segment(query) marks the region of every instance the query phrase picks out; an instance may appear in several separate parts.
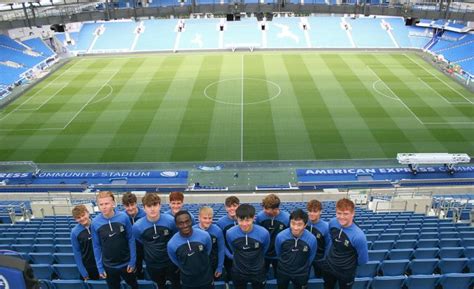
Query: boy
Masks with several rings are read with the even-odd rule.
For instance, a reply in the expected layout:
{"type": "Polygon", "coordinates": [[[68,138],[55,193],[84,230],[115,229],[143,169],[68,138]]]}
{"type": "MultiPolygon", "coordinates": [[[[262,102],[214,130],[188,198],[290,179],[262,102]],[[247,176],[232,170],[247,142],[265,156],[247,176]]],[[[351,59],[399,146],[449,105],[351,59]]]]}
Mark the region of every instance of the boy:
{"type": "Polygon", "coordinates": [[[208,233],[199,229],[193,229],[192,224],[191,215],[186,211],[180,211],[175,214],[175,224],[180,232],[173,236],[167,246],[168,254],[171,260],[180,270],[182,285],[182,289],[209,289],[214,288],[213,283],[213,274],[211,269],[209,256],[212,249],[211,239],[208,233]]]}
{"type": "Polygon", "coordinates": [[[278,259],[278,268],[277,281],[278,289],[287,289],[291,280],[294,289],[302,289],[307,287],[309,276],[309,270],[317,251],[317,242],[315,237],[309,232],[305,228],[309,216],[299,208],[290,214],[290,228],[288,228],[278,234],[275,241],[275,249],[278,259]]]}
{"type": "Polygon", "coordinates": [[[73,208],[72,213],[73,217],[78,224],[71,230],[71,240],[75,261],[80,273],[84,280],[95,280],[99,279],[99,274],[94,256],[90,226],[91,224],[90,215],[85,205],[78,205],[73,208]]]}
{"type": "Polygon", "coordinates": [[[161,202],[160,197],[155,193],[146,193],[142,200],[146,216],[137,221],[133,226],[133,234],[136,240],[142,243],[144,251],[144,257],[146,264],[146,270],[153,281],[157,284],[159,289],[166,289],[166,280],[170,280],[173,289],[180,289],[180,284],[178,268],[172,263],[168,255],[167,248],[168,243],[177,230],[175,224],[173,217],[167,214],[160,214],[161,202]]]}
{"type": "Polygon", "coordinates": [[[239,226],[235,226],[228,230],[227,235],[227,239],[232,255],[233,253],[232,275],[233,283],[235,289],[246,289],[247,283],[251,283],[253,289],[260,289],[264,288],[266,283],[265,266],[265,255],[270,245],[270,235],[266,229],[258,225],[254,225],[255,209],[252,205],[246,204],[242,204],[236,209],[236,214],[239,226]]]}
{"type": "Polygon", "coordinates": [[[289,213],[279,210],[280,202],[279,197],[274,194],[269,194],[262,200],[262,204],[263,210],[257,215],[256,222],[259,225],[267,229],[270,234],[270,246],[265,256],[265,273],[268,273],[269,268],[271,263],[273,269],[274,275],[276,275],[278,263],[274,246],[275,244],[275,239],[277,234],[289,227],[289,213]]]}
{"type": "MultiPolygon", "coordinates": [[[[137,199],[136,195],[130,192],[126,192],[126,193],[122,195],[122,205],[123,205],[133,227],[136,221],[137,221],[146,215],[142,209],[138,207],[137,203],[137,199]]],[[[135,273],[138,279],[144,279],[143,268],[143,260],[144,256],[143,247],[141,243],[137,241],[136,244],[136,266],[135,273]]]]}
{"type": "Polygon", "coordinates": [[[307,226],[307,230],[311,232],[316,238],[318,247],[315,259],[313,263],[313,268],[315,275],[315,277],[320,278],[322,277],[322,273],[321,269],[317,267],[317,260],[323,259],[325,254],[326,248],[330,242],[329,230],[328,223],[320,219],[322,210],[322,203],[315,199],[311,200],[307,203],[308,217],[309,220],[307,226]]]}
{"type": "Polygon", "coordinates": [[[211,238],[212,248],[210,256],[210,260],[212,271],[214,275],[215,280],[221,276],[223,267],[225,252],[225,243],[223,234],[221,229],[217,225],[213,224],[213,209],[205,206],[200,208],[199,215],[199,224],[193,227],[208,232],[211,238]]]}
{"type": "Polygon", "coordinates": [[[226,238],[226,234],[229,229],[237,225],[236,213],[236,209],[240,206],[240,200],[235,196],[230,196],[225,199],[225,209],[228,215],[223,216],[217,221],[217,225],[222,229],[225,241],[225,252],[224,265],[226,273],[225,280],[228,284],[232,279],[231,277],[232,265],[232,254],[229,250],[229,246],[226,238]]]}
{"type": "Polygon", "coordinates": [[[109,289],[121,289],[121,276],[128,285],[134,289],[138,289],[138,285],[136,277],[134,273],[136,258],[136,252],[135,241],[132,234],[132,227],[128,217],[125,213],[114,210],[115,206],[115,201],[113,193],[109,191],[100,191],[97,197],[97,202],[101,214],[94,218],[91,227],[94,254],[99,273],[101,278],[105,278],[109,289]]]}
{"type": "Polygon", "coordinates": [[[325,259],[317,261],[317,265],[322,271],[325,289],[335,289],[338,282],[340,289],[351,289],[354,282],[357,266],[362,265],[368,262],[368,252],[366,236],[363,232],[353,221],[355,214],[355,205],[351,200],[344,198],[336,202],[336,217],[329,222],[330,242],[328,251],[325,259]]]}
{"type": "MultiPolygon", "coordinates": [[[[176,213],[182,210],[183,210],[184,202],[184,194],[181,192],[171,192],[169,195],[169,205],[170,209],[169,210],[165,212],[165,214],[169,214],[174,218],[176,213]]],[[[192,222],[193,226],[195,224],[195,220],[193,214],[189,213],[191,217],[192,222]]]]}

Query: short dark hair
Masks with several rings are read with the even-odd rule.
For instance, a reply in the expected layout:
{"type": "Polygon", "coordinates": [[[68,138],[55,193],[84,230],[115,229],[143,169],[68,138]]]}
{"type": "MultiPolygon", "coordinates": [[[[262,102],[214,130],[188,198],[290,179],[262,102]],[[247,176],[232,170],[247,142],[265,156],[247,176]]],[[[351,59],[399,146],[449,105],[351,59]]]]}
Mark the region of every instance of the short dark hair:
{"type": "Polygon", "coordinates": [[[297,209],[292,212],[291,211],[290,217],[290,221],[293,220],[301,220],[306,224],[308,221],[308,214],[301,209],[297,209]]]}
{"type": "Polygon", "coordinates": [[[255,209],[252,205],[248,204],[241,204],[236,210],[236,214],[237,218],[241,219],[250,218],[254,218],[255,216],[255,209]]]}
{"type": "Polygon", "coordinates": [[[122,204],[126,206],[137,203],[137,199],[136,195],[130,192],[127,192],[122,195],[122,204]]]}
{"type": "Polygon", "coordinates": [[[226,207],[230,207],[230,206],[235,204],[238,205],[240,204],[240,201],[238,197],[234,196],[230,196],[225,199],[225,205],[226,207]]]}
{"type": "Polygon", "coordinates": [[[177,212],[174,217],[175,223],[176,223],[178,217],[182,215],[188,215],[192,222],[192,218],[190,213],[186,210],[181,210],[177,212]]]}

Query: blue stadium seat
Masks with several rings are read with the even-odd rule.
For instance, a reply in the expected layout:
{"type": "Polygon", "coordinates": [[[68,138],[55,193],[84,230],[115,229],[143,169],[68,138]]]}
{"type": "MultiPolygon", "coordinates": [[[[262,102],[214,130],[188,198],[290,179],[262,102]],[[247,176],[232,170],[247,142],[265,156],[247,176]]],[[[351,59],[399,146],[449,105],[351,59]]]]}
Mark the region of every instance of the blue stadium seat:
{"type": "Polygon", "coordinates": [[[1,254],[8,256],[17,257],[22,259],[29,263],[31,263],[31,260],[28,253],[19,253],[12,251],[5,251],[1,254]]]}
{"type": "Polygon", "coordinates": [[[397,249],[413,249],[415,248],[417,244],[417,240],[416,239],[412,239],[400,240],[399,238],[395,244],[394,248],[397,249]]]}
{"type": "Polygon", "coordinates": [[[89,289],[108,289],[108,288],[107,284],[105,280],[89,280],[85,282],[88,286],[89,289]]]}
{"type": "Polygon", "coordinates": [[[30,253],[28,254],[31,260],[34,264],[49,264],[49,265],[53,264],[54,260],[54,256],[49,253],[30,253]]]}
{"type": "Polygon", "coordinates": [[[393,233],[384,233],[386,234],[381,234],[378,240],[383,241],[396,241],[398,238],[399,234],[393,233]]]}
{"type": "Polygon", "coordinates": [[[385,260],[381,262],[379,270],[381,270],[384,276],[393,276],[404,275],[408,266],[410,262],[408,259],[404,259],[406,260],[385,260]]]}
{"type": "Polygon", "coordinates": [[[355,278],[354,283],[352,287],[352,289],[366,289],[368,288],[370,283],[372,280],[373,279],[368,277],[358,278],[359,277],[355,278]]]}
{"type": "Polygon", "coordinates": [[[37,281],[39,281],[39,289],[55,289],[54,286],[50,280],[46,280],[42,279],[37,281]]]}
{"type": "Polygon", "coordinates": [[[445,274],[441,276],[439,283],[442,287],[444,289],[472,289],[471,285],[472,286],[474,282],[474,273],[469,273],[463,274],[457,273],[454,273],[450,274],[445,274]]]}
{"type": "Polygon", "coordinates": [[[367,241],[373,242],[377,240],[378,240],[379,236],[379,234],[366,234],[367,241]]]}
{"type": "Polygon", "coordinates": [[[138,280],[139,289],[157,289],[157,288],[156,284],[152,281],[146,280],[138,280]]]}
{"type": "Polygon", "coordinates": [[[391,250],[394,245],[395,241],[391,240],[393,241],[374,241],[372,245],[371,250],[391,250]]]}
{"type": "Polygon", "coordinates": [[[464,247],[443,247],[445,248],[441,248],[439,252],[439,257],[443,259],[444,258],[460,258],[464,256],[464,247]]]}
{"type": "Polygon", "coordinates": [[[324,289],[324,280],[322,279],[317,278],[313,278],[308,280],[308,289],[324,289]]]}
{"type": "Polygon", "coordinates": [[[441,259],[438,264],[438,268],[439,268],[442,274],[455,273],[462,273],[465,267],[467,266],[468,260],[467,258],[444,258],[446,259],[441,259]]]}
{"type": "Polygon", "coordinates": [[[215,281],[214,284],[214,289],[227,289],[227,287],[225,281],[215,281]]]}
{"type": "Polygon", "coordinates": [[[448,239],[440,239],[439,243],[439,247],[441,248],[448,247],[457,247],[461,246],[461,239],[457,238],[452,238],[448,239]]]}
{"type": "Polygon", "coordinates": [[[32,247],[34,247],[34,252],[41,253],[48,253],[53,254],[55,251],[55,246],[52,244],[36,244],[32,247]]]}
{"type": "Polygon", "coordinates": [[[361,278],[368,277],[372,278],[372,277],[376,276],[378,269],[379,265],[379,261],[370,261],[363,265],[360,265],[357,267],[356,276],[361,278]]]}
{"type": "Polygon", "coordinates": [[[417,240],[419,235],[419,233],[403,233],[401,234],[400,235],[398,241],[403,240],[417,240]]]}
{"type": "Polygon", "coordinates": [[[402,288],[403,285],[406,278],[406,276],[378,276],[374,277],[371,283],[371,288],[374,289],[398,289],[402,288]]]}
{"type": "Polygon", "coordinates": [[[32,269],[36,278],[39,279],[51,280],[53,272],[51,265],[47,264],[31,264],[32,269]]]}
{"type": "Polygon", "coordinates": [[[12,244],[11,247],[12,250],[21,253],[28,253],[32,251],[33,249],[34,248],[30,245],[24,244],[12,244]]]}
{"type": "Polygon", "coordinates": [[[438,234],[435,230],[434,232],[424,232],[420,233],[419,238],[419,240],[426,239],[436,239],[438,238],[438,234]]]}
{"type": "Polygon", "coordinates": [[[464,253],[465,257],[470,258],[474,258],[474,246],[470,247],[466,247],[464,251],[464,253]]]}
{"type": "Polygon", "coordinates": [[[386,250],[368,250],[369,260],[372,261],[380,261],[384,260],[386,255],[388,251],[386,250]]]}
{"type": "Polygon", "coordinates": [[[52,283],[53,284],[55,289],[88,289],[85,283],[81,280],[53,280],[52,283]]]}
{"type": "Polygon", "coordinates": [[[417,248],[429,248],[438,247],[439,240],[437,239],[420,239],[417,244],[417,248]]]}
{"type": "Polygon", "coordinates": [[[35,243],[38,244],[54,244],[54,239],[51,237],[38,237],[35,239],[35,243]]]}
{"type": "Polygon", "coordinates": [[[409,275],[405,282],[405,286],[409,289],[435,289],[440,277],[439,275],[409,275]]]}
{"type": "Polygon", "coordinates": [[[412,275],[428,275],[433,274],[438,265],[439,261],[438,259],[415,259],[410,261],[409,267],[408,267],[411,272],[412,275]]]}
{"type": "Polygon", "coordinates": [[[60,279],[72,280],[81,278],[81,276],[77,267],[77,265],[73,264],[54,264],[52,267],[60,279]]]}
{"type": "Polygon", "coordinates": [[[392,249],[388,254],[389,259],[391,260],[395,260],[410,259],[413,253],[413,249],[392,249]]]}
{"type": "Polygon", "coordinates": [[[438,255],[439,249],[437,248],[417,248],[414,253],[413,256],[415,259],[429,259],[436,258],[438,255]]]}
{"type": "Polygon", "coordinates": [[[468,266],[470,273],[474,273],[474,258],[470,258],[472,259],[469,259],[468,263],[467,267],[468,266]]]}
{"type": "Polygon", "coordinates": [[[67,245],[71,245],[71,241],[70,237],[68,238],[55,238],[55,244],[67,245]]]}
{"type": "Polygon", "coordinates": [[[55,246],[56,248],[56,252],[59,253],[73,253],[72,249],[72,245],[57,245],[55,246]]]}
{"type": "Polygon", "coordinates": [[[462,239],[470,238],[474,238],[474,231],[462,231],[460,232],[459,233],[459,237],[462,239]]]}
{"type": "Polygon", "coordinates": [[[75,264],[74,254],[72,253],[55,253],[54,256],[56,263],[61,264],[75,264]]]}
{"type": "Polygon", "coordinates": [[[474,238],[466,238],[462,239],[462,246],[465,247],[474,247],[474,238]]]}
{"type": "Polygon", "coordinates": [[[15,238],[0,238],[0,244],[5,245],[10,245],[16,243],[15,240],[15,238]]]}
{"type": "Polygon", "coordinates": [[[15,243],[18,244],[24,244],[32,246],[34,242],[34,239],[30,238],[16,238],[15,243]]]}

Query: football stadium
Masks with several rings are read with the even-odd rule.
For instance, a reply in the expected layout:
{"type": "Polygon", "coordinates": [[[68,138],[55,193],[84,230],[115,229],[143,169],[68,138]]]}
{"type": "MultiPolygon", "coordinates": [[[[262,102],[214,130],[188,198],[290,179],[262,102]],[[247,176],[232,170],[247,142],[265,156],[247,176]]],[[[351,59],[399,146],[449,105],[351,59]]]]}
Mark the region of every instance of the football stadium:
{"type": "Polygon", "coordinates": [[[467,0],[364,0],[58,0],[38,1],[0,0],[0,289],[91,289],[236,288],[473,289],[474,285],[474,2],[467,0]]]}

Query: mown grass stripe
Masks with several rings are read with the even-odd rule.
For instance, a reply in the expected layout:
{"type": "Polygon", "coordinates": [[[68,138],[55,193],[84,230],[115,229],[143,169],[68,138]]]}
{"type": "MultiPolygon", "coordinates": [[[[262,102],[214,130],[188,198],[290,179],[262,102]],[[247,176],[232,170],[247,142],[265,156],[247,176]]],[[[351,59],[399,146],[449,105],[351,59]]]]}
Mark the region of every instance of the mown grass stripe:
{"type": "Polygon", "coordinates": [[[170,159],[173,161],[185,161],[191,159],[198,161],[202,161],[207,159],[206,154],[209,142],[211,125],[215,102],[209,102],[203,95],[203,91],[208,84],[200,79],[216,79],[219,77],[223,59],[221,55],[209,55],[203,57],[191,87],[191,96],[185,106],[186,108],[179,130],[178,136],[170,159]]]}
{"type": "Polygon", "coordinates": [[[247,105],[244,105],[243,118],[243,143],[244,149],[243,160],[273,160],[278,159],[278,154],[271,107],[268,101],[268,95],[270,88],[267,83],[265,69],[262,55],[246,55],[244,58],[244,65],[243,102],[247,105]]]}
{"type": "MultiPolygon", "coordinates": [[[[275,138],[277,143],[278,153],[278,159],[285,160],[301,160],[314,159],[315,155],[307,129],[304,122],[303,116],[297,102],[297,96],[290,81],[290,77],[285,67],[282,56],[273,56],[264,56],[264,62],[267,79],[278,85],[281,89],[279,96],[270,101],[274,128],[275,138]]],[[[269,90],[269,95],[276,92],[273,90],[269,90]]]]}
{"type": "Polygon", "coordinates": [[[314,82],[318,84],[317,87],[322,98],[327,107],[330,114],[344,142],[348,144],[346,149],[350,152],[351,158],[358,159],[384,155],[382,148],[378,146],[376,141],[368,128],[364,118],[360,114],[351,101],[350,96],[347,95],[342,87],[344,84],[339,82],[332,73],[331,69],[323,59],[326,55],[305,55],[304,58],[308,67],[315,67],[319,68],[310,71],[314,82]]]}
{"type": "MultiPolygon", "coordinates": [[[[399,130],[391,117],[379,103],[375,99],[371,92],[363,84],[359,78],[359,74],[354,70],[358,69],[349,63],[351,56],[329,55],[323,59],[331,70],[345,92],[347,94],[351,96],[350,100],[359,113],[364,119],[368,128],[376,141],[378,146],[382,148],[384,152],[384,157],[389,158],[394,158],[401,148],[397,144],[403,144],[403,147],[411,152],[414,148],[403,132],[399,130]]],[[[370,146],[373,144],[366,144],[370,146]]],[[[365,53],[363,56],[367,56],[365,53]]]]}
{"type": "Polygon", "coordinates": [[[328,109],[323,101],[316,84],[314,83],[310,74],[309,69],[301,56],[293,54],[283,54],[284,62],[292,83],[293,89],[298,96],[297,99],[298,105],[304,120],[305,126],[308,132],[316,159],[325,159],[350,158],[350,154],[332,118],[328,109]]]}
{"type": "MultiPolygon", "coordinates": [[[[433,116],[432,119],[444,122],[445,120],[425,102],[419,99],[417,100],[416,92],[413,91],[387,68],[382,68],[376,68],[376,72],[382,80],[387,83],[395,93],[418,115],[421,115],[420,119],[424,121],[426,116],[433,116]],[[412,108],[414,102],[418,105],[412,108]]],[[[453,126],[448,123],[445,125],[441,123],[440,128],[432,125],[425,125],[426,128],[434,137],[440,143],[447,149],[447,152],[460,152],[461,147],[459,146],[460,142],[465,144],[469,142],[469,140],[453,126]]],[[[369,58],[381,66],[382,63],[372,56],[369,55],[365,56],[369,58]]],[[[425,147],[423,152],[430,152],[430,147],[425,147]]],[[[402,65],[407,63],[402,61],[402,65]]],[[[472,142],[472,135],[471,137],[470,136],[472,142]]]]}

